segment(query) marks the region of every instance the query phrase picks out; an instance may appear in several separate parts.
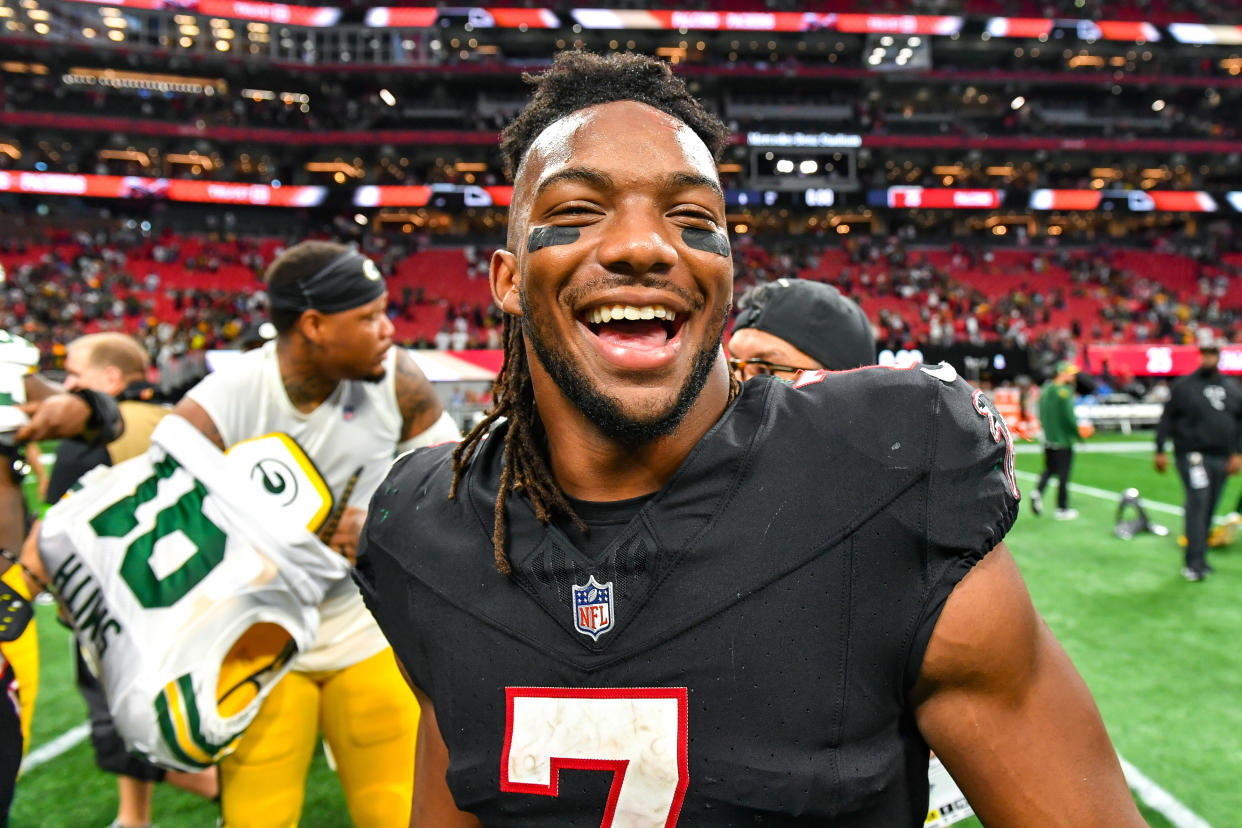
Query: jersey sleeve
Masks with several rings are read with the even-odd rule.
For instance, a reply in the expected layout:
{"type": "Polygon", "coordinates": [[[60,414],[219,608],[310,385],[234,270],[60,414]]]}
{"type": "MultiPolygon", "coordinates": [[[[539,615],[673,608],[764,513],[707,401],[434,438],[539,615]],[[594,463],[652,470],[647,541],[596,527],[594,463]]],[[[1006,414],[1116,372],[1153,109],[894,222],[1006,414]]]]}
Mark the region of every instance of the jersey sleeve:
{"type": "Polygon", "coordinates": [[[245,407],[237,404],[237,400],[244,400],[254,396],[254,389],[247,389],[244,382],[239,382],[239,372],[227,369],[210,373],[188,391],[185,396],[199,405],[210,417],[221,437],[225,446],[230,446],[242,439],[239,418],[245,407]]]}
{"type": "Polygon", "coordinates": [[[959,378],[941,386],[934,429],[927,508],[927,547],[924,559],[924,594],[907,654],[906,689],[911,690],[921,671],[923,658],[940,614],[954,588],[984,556],[1004,538],[1017,516],[1020,495],[1015,481],[1013,442],[1006,424],[986,395],[959,378]]]}
{"type": "Polygon", "coordinates": [[[950,383],[941,383],[931,455],[930,484],[928,503],[928,541],[933,549],[965,555],[974,563],[1001,541],[1016,519],[1020,494],[1016,483],[1013,440],[1006,424],[987,395],[958,378],[950,383]]]}

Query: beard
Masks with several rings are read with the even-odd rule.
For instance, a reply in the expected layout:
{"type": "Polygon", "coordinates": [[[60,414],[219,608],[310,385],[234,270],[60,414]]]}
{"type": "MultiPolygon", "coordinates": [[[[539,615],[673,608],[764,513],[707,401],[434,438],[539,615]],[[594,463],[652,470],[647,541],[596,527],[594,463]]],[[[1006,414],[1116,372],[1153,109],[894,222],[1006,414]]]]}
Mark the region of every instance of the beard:
{"type": "Polygon", "coordinates": [[[519,294],[522,310],[521,329],[539,361],[565,397],[607,436],[620,444],[637,447],[674,432],[680,425],[701,393],[719,352],[728,315],[728,308],[722,315],[718,328],[695,354],[691,370],[672,405],[661,412],[654,412],[647,415],[630,415],[623,411],[615,398],[606,394],[565,354],[551,347],[548,337],[543,336],[524,295],[519,294]]]}

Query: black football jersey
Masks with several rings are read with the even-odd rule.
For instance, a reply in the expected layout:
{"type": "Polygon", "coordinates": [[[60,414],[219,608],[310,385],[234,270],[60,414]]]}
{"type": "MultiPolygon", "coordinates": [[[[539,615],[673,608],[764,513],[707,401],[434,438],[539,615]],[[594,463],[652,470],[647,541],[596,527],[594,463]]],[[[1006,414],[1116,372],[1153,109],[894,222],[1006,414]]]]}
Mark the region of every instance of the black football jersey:
{"type": "Polygon", "coordinates": [[[1003,537],[1018,512],[1011,437],[993,405],[945,366],[806,374],[796,386],[768,378],[752,380],[663,488],[646,502],[603,552],[588,557],[555,525],[539,525],[526,498],[511,496],[506,513],[512,576],[497,574],[492,552],[493,513],[503,458],[503,424],[484,441],[450,502],[451,446],[418,451],[397,461],[372,503],[355,574],[368,604],[414,682],[431,698],[451,758],[447,780],[457,805],[491,826],[838,826],[880,828],[921,825],[926,815],[928,747],[916,729],[909,699],[931,631],[952,588],[1003,537]]]}

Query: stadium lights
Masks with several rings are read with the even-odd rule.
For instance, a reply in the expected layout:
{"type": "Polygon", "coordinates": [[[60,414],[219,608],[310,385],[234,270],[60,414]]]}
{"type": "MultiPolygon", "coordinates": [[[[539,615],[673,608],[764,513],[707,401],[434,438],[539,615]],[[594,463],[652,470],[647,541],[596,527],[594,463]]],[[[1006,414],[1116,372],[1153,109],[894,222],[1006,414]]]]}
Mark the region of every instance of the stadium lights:
{"type": "Polygon", "coordinates": [[[805,175],[810,175],[814,173],[818,170],[818,165],[816,161],[809,159],[801,161],[798,167],[799,172],[805,175]]]}
{"type": "Polygon", "coordinates": [[[144,167],[150,166],[150,159],[147,154],[133,149],[123,150],[116,150],[104,149],[99,151],[98,157],[107,160],[113,160],[132,161],[137,163],[144,167]]]}
{"type": "Polygon", "coordinates": [[[794,169],[794,164],[792,160],[786,159],[781,159],[776,162],[775,169],[777,173],[786,174],[792,173],[794,169]]]}
{"type": "Polygon", "coordinates": [[[165,162],[171,164],[181,164],[194,167],[200,167],[209,171],[215,169],[216,165],[212,158],[199,154],[196,150],[185,154],[175,153],[167,153],[164,157],[165,162]]]}

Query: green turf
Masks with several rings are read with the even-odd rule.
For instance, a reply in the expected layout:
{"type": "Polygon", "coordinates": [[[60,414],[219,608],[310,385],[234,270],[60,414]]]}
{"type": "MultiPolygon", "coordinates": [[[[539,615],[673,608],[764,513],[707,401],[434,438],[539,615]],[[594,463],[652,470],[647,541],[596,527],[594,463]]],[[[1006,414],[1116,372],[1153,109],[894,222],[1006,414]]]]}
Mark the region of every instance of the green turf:
{"type": "MultiPolygon", "coordinates": [[[[1045,493],[1046,514],[1036,519],[1026,501],[1008,542],[1023,571],[1035,603],[1090,685],[1117,749],[1129,762],[1216,828],[1242,825],[1242,694],[1242,649],[1235,643],[1242,630],[1242,537],[1231,548],[1212,553],[1218,573],[1200,584],[1180,579],[1179,516],[1152,510],[1149,516],[1175,530],[1170,537],[1143,536],[1126,542],[1111,535],[1117,502],[1074,491],[1071,504],[1082,514],[1075,522],[1056,522],[1049,516],[1055,500],[1055,482],[1045,493]]],[[[21,779],[13,811],[13,828],[78,828],[107,825],[113,815],[116,793],[111,779],[93,768],[89,746],[85,743],[21,779]]],[[[1174,470],[1162,477],[1152,472],[1149,434],[1131,437],[1133,453],[1078,453],[1072,476],[1074,483],[1114,492],[1136,486],[1146,499],[1180,506],[1181,488],[1174,470]]],[[[84,709],[69,678],[67,636],[45,607],[40,609],[43,675],[33,741],[36,746],[82,722],[84,709]]],[[[337,782],[319,755],[312,770],[303,826],[333,828],[349,824],[337,782]]],[[[160,828],[188,828],[215,825],[215,807],[177,791],[158,789],[154,811],[160,828]]],[[[1037,452],[1018,455],[1019,481],[1025,494],[1042,462],[1037,452]]],[[[1220,512],[1231,510],[1242,487],[1242,479],[1230,480],[1220,512]]],[[[1152,828],[1172,828],[1158,812],[1143,808],[1152,828]]],[[[1088,447],[1121,439],[1099,434],[1088,447]]],[[[970,828],[980,823],[970,820],[958,824],[970,828]]]]}

